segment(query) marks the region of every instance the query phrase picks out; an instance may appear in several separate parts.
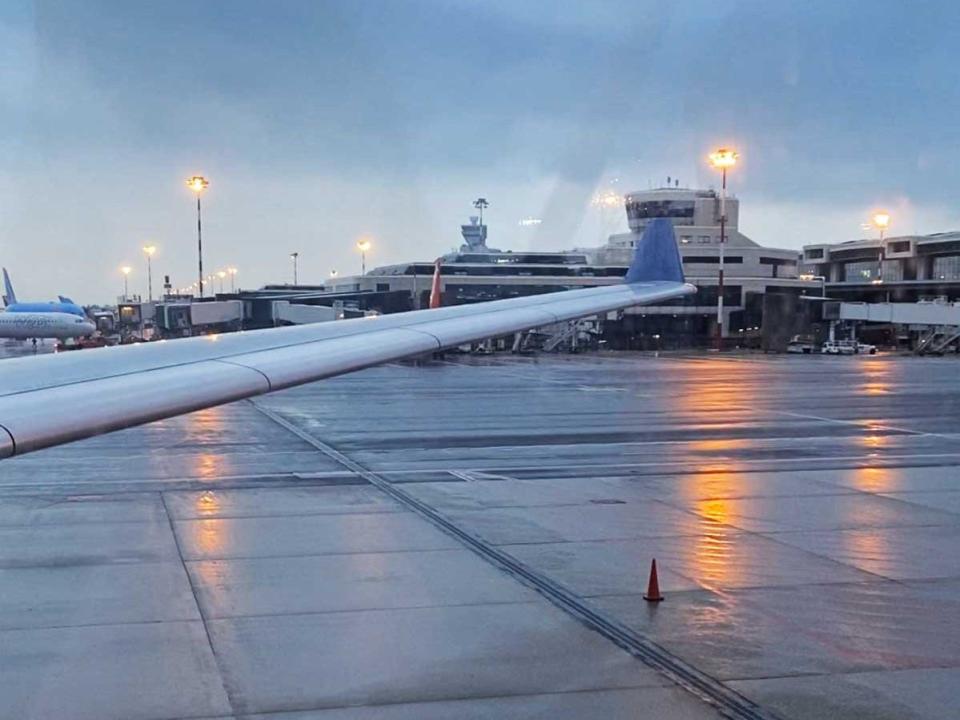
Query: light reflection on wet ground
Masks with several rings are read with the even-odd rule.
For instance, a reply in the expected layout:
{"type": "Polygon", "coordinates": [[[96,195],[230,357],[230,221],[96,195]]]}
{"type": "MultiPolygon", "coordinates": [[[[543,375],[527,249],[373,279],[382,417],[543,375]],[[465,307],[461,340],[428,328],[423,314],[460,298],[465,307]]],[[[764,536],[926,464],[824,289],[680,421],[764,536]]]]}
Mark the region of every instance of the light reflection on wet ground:
{"type": "MultiPolygon", "coordinates": [[[[442,512],[451,519],[697,667],[789,719],[838,718],[945,718],[960,701],[960,363],[906,358],[654,357],[626,355],[468,359],[375,369],[257,400],[442,512]],[[641,599],[650,558],[657,557],[666,601],[652,609],[641,599]]],[[[0,666],[16,669],[0,679],[0,690],[22,717],[135,715],[146,705],[162,717],[315,710],[377,703],[378,708],[339,710],[329,718],[533,717],[643,716],[709,718],[713,713],[596,635],[244,402],[4,462],[0,470],[0,588],[0,641],[0,666]],[[48,676],[71,677],[69,694],[49,690],[48,676]],[[128,648],[125,663],[114,660],[116,646],[128,648]],[[149,689],[135,685],[144,672],[152,677],[149,689]]]]}
{"type": "MultiPolygon", "coordinates": [[[[323,436],[362,463],[381,471],[455,520],[618,618],[627,621],[686,660],[727,681],[790,718],[818,718],[816,695],[829,693],[833,718],[882,717],[894,707],[896,717],[945,717],[960,701],[960,690],[945,695],[950,705],[910,697],[895,700],[882,691],[867,706],[858,685],[836,679],[849,673],[929,672],[943,681],[944,667],[960,668],[960,602],[931,589],[960,577],[960,367],[956,362],[887,358],[817,358],[647,359],[633,364],[620,356],[607,362],[569,357],[553,361],[497,360],[476,368],[455,367],[429,394],[431,428],[424,417],[380,433],[368,433],[360,416],[323,436]],[[650,556],[657,556],[668,601],[652,610],[640,599],[650,556]],[[442,476],[449,471],[496,473],[505,480],[462,483],[442,476]],[[473,395],[484,379],[502,375],[500,393],[473,395]],[[704,522],[699,526],[669,515],[678,510],[704,522]],[[584,394],[591,384],[619,392],[584,394]]],[[[386,413],[403,412],[393,387],[386,413]]],[[[324,389],[316,385],[301,394],[321,399],[324,389]]],[[[960,686],[960,669],[948,679],[960,686]]],[[[283,411],[283,397],[269,403],[283,411]]]]}

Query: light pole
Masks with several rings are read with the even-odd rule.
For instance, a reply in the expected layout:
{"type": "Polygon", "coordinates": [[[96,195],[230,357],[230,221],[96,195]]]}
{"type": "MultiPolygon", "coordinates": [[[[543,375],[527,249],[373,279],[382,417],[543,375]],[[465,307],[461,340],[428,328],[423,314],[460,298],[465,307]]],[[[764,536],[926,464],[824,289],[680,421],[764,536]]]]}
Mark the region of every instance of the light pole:
{"type": "Polygon", "coordinates": [[[298,285],[298,262],[299,252],[293,252],[289,254],[293,264],[293,284],[294,286],[298,285]]]}
{"type": "Polygon", "coordinates": [[[128,277],[131,271],[132,271],[132,267],[124,265],[120,267],[120,272],[122,273],[124,281],[124,289],[123,298],[126,302],[129,296],[128,291],[128,277]]]}
{"type": "Polygon", "coordinates": [[[877,281],[882,283],[883,279],[883,264],[885,257],[885,251],[884,240],[885,232],[890,222],[890,214],[885,211],[879,211],[873,215],[872,220],[874,226],[879,229],[880,239],[878,274],[877,281]]]}
{"type": "Polygon", "coordinates": [[[156,247],[152,245],[147,245],[142,248],[147,258],[148,278],[148,301],[153,302],[152,293],[152,257],[156,251],[156,247]]]}
{"type": "Polygon", "coordinates": [[[479,210],[479,224],[483,227],[483,210],[490,206],[486,199],[481,197],[474,201],[473,206],[479,210]]]}
{"type": "Polygon", "coordinates": [[[217,276],[219,279],[219,291],[222,295],[223,291],[223,281],[227,274],[225,271],[222,270],[217,272],[217,276]]]}
{"type": "Polygon", "coordinates": [[[200,195],[209,185],[209,181],[202,176],[197,175],[186,180],[187,186],[195,193],[197,201],[197,218],[198,240],[198,264],[199,294],[202,299],[204,293],[204,278],[203,269],[202,246],[201,207],[200,195]]]}
{"type": "Polygon", "coordinates": [[[365,255],[371,246],[370,239],[362,238],[357,241],[356,245],[361,254],[361,275],[365,275],[365,255]]]}
{"type": "Polygon", "coordinates": [[[417,264],[415,260],[412,265],[413,271],[413,282],[412,305],[412,310],[420,310],[420,305],[418,291],[417,264]]]}
{"type": "Polygon", "coordinates": [[[231,280],[231,293],[236,293],[235,282],[235,278],[238,271],[237,267],[229,267],[227,270],[230,276],[231,280]]]}
{"type": "Polygon", "coordinates": [[[717,321],[716,344],[718,351],[722,350],[723,334],[724,275],[725,244],[726,240],[725,234],[726,218],[725,207],[727,170],[736,164],[738,157],[738,153],[732,149],[720,148],[709,155],[710,164],[715,168],[721,170],[722,178],[720,205],[720,238],[718,284],[717,321]]]}

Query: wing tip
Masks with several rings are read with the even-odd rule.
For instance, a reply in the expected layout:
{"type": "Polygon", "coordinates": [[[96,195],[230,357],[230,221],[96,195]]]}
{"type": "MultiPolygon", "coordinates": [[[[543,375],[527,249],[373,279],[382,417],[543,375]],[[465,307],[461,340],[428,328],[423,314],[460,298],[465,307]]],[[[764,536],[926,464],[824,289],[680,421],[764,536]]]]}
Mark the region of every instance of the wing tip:
{"type": "Polygon", "coordinates": [[[666,218],[654,218],[647,225],[637,244],[633,259],[625,277],[625,283],[664,281],[684,283],[685,279],[680,255],[671,221],[666,218]]]}

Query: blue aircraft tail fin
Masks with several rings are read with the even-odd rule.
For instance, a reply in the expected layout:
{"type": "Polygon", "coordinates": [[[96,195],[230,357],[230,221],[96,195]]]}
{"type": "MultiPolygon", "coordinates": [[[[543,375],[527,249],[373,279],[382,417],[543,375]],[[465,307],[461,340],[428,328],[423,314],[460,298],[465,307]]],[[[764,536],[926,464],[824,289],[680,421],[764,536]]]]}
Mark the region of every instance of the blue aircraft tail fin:
{"type": "Polygon", "coordinates": [[[58,300],[60,303],[67,304],[75,304],[73,300],[68,297],[60,295],[58,296],[58,300]]]}
{"type": "Polygon", "coordinates": [[[16,303],[17,301],[7,270],[3,267],[4,291],[4,302],[6,306],[9,306],[16,303]]]}
{"type": "Polygon", "coordinates": [[[625,283],[661,281],[671,281],[683,283],[685,281],[681,259],[672,224],[668,218],[654,218],[649,222],[636,246],[634,257],[625,277],[625,283]]]}

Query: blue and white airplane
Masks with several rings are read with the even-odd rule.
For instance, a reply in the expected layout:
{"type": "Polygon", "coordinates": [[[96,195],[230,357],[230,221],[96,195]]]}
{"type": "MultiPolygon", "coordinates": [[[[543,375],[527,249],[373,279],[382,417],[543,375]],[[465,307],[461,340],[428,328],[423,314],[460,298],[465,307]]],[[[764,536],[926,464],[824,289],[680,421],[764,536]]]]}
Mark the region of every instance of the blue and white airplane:
{"type": "Polygon", "coordinates": [[[22,303],[17,300],[7,269],[2,269],[5,290],[4,301],[7,312],[22,313],[62,313],[86,317],[85,310],[70,299],[59,295],[57,302],[30,302],[22,303]]]}
{"type": "Polygon", "coordinates": [[[685,282],[672,224],[662,217],[647,224],[623,283],[480,303],[331,322],[52,355],[5,360],[0,363],[0,458],[13,456],[298,385],[413,356],[427,354],[475,341],[690,294],[697,288],[685,282]]]}

